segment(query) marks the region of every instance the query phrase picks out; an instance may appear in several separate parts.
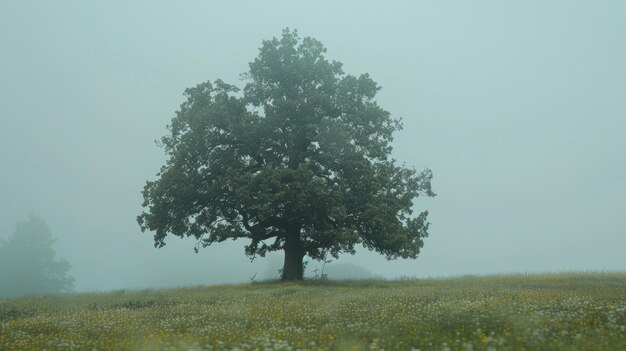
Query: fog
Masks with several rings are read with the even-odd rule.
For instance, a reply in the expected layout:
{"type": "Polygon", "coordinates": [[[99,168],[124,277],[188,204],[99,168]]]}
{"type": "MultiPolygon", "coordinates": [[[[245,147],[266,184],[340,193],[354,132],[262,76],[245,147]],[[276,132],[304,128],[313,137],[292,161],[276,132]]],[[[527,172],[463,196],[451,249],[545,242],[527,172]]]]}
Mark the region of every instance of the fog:
{"type": "Polygon", "coordinates": [[[56,256],[70,261],[77,291],[242,282],[267,271],[278,257],[250,261],[243,252],[244,241],[224,243],[193,252],[195,240],[170,237],[165,248],[155,249],[151,233],[141,233],[135,218],[142,210],[142,189],[165,162],[165,154],[153,141],[168,133],[166,127],[183,100],[184,89],[215,78],[243,87],[238,75],[247,70],[263,40],[278,36],[285,27],[297,29],[302,37],[312,36],[328,47],[327,58],[341,61],[347,74],[367,73],[383,87],[376,99],[381,106],[403,120],[405,129],[395,135],[393,155],[415,169],[432,168],[435,198],[419,198],[415,209],[429,209],[430,234],[418,259],[390,261],[363,248],[328,265],[349,264],[375,275],[389,278],[582,270],[626,270],[626,158],[626,64],[626,3],[621,1],[431,1],[427,2],[323,1],[153,2],[12,1],[0,3],[0,238],[9,238],[18,223],[34,212],[45,219],[56,241],[56,256]]]}

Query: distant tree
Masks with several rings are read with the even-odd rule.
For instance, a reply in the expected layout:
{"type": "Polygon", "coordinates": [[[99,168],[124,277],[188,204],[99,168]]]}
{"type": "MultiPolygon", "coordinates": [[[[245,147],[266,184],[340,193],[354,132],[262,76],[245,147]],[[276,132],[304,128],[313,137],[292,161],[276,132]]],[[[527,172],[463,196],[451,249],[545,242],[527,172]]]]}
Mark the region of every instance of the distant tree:
{"type": "Polygon", "coordinates": [[[74,279],[69,275],[70,265],[66,260],[55,260],[55,252],[52,246],[56,241],[52,236],[48,227],[42,218],[31,214],[26,221],[17,224],[15,233],[7,241],[0,241],[0,296],[11,297],[36,294],[44,294],[68,292],[72,289],[74,279]]]}
{"type": "Polygon", "coordinates": [[[341,63],[327,60],[323,43],[311,38],[300,39],[296,32],[285,29],[281,39],[264,40],[259,53],[241,78],[247,81],[242,95],[237,88],[222,81],[206,82],[185,90],[186,100],[168,126],[170,133],[160,140],[169,158],[154,181],[148,181],[143,190],[145,211],[137,219],[141,229],[154,231],[155,247],[163,247],[168,233],[181,237],[190,236],[199,239],[196,248],[231,239],[250,239],[245,252],[252,258],[277,250],[285,251],[282,280],[303,280],[303,256],[320,259],[328,253],[335,257],[342,252],[354,253],[355,245],[360,244],[389,258],[416,258],[428,233],[427,211],[411,218],[413,202],[419,195],[434,196],[431,187],[432,172],[427,169],[421,172],[398,165],[390,156],[393,131],[401,129],[401,123],[375,102],[374,97],[380,88],[366,73],[357,77],[343,72],[341,63]]]}

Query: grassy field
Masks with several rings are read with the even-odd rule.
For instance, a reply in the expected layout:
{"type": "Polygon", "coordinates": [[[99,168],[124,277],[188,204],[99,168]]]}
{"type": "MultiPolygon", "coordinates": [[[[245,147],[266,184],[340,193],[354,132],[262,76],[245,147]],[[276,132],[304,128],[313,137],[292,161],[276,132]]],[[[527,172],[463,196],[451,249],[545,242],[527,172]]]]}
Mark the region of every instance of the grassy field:
{"type": "Polygon", "coordinates": [[[49,296],[0,301],[0,350],[387,350],[626,350],[626,273],[572,274],[547,275],[467,277],[431,280],[334,282],[311,281],[299,284],[262,283],[240,285],[197,287],[166,290],[120,291],[108,293],[49,296]]]}

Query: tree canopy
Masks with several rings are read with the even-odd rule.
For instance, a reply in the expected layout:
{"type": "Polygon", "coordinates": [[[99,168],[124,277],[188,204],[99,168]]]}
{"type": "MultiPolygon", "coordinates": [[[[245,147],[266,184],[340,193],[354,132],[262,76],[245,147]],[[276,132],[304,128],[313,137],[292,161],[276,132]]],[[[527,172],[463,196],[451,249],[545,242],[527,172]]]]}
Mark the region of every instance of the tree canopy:
{"type": "Polygon", "coordinates": [[[0,292],[0,296],[11,297],[36,294],[62,293],[72,291],[74,278],[69,275],[70,265],[65,259],[55,259],[55,252],[52,246],[56,241],[53,237],[48,227],[42,218],[31,214],[26,221],[18,223],[14,233],[7,241],[0,241],[0,292]]]}
{"type": "Polygon", "coordinates": [[[253,257],[277,250],[285,250],[283,280],[303,279],[302,259],[305,255],[318,259],[343,252],[354,253],[358,243],[389,258],[416,258],[428,233],[427,210],[413,216],[413,202],[419,195],[434,196],[431,186],[432,172],[428,169],[419,172],[401,165],[391,157],[393,134],[402,124],[373,100],[380,88],[366,73],[356,76],[344,73],[341,62],[326,60],[323,43],[308,37],[301,39],[295,30],[284,29],[281,37],[263,41],[258,55],[249,65],[249,71],[241,75],[246,82],[243,91],[218,79],[212,83],[207,81],[184,91],[186,99],[168,126],[169,133],[160,140],[168,158],[154,181],[147,181],[143,191],[145,211],[136,218],[142,230],[154,231],[155,247],[163,247],[168,234],[199,239],[196,248],[231,239],[249,239],[245,254],[253,257]]]}

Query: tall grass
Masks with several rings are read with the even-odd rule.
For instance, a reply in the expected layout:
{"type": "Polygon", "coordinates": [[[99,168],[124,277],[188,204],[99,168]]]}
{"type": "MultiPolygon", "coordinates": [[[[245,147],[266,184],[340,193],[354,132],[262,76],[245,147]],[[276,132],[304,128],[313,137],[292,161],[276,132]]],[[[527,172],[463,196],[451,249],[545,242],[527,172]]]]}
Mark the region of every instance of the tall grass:
{"type": "Polygon", "coordinates": [[[260,282],[241,285],[197,287],[161,290],[125,291],[72,295],[56,295],[0,301],[0,350],[324,350],[626,350],[626,273],[567,273],[565,274],[470,276],[445,279],[340,281],[307,281],[300,283],[260,282]]]}

